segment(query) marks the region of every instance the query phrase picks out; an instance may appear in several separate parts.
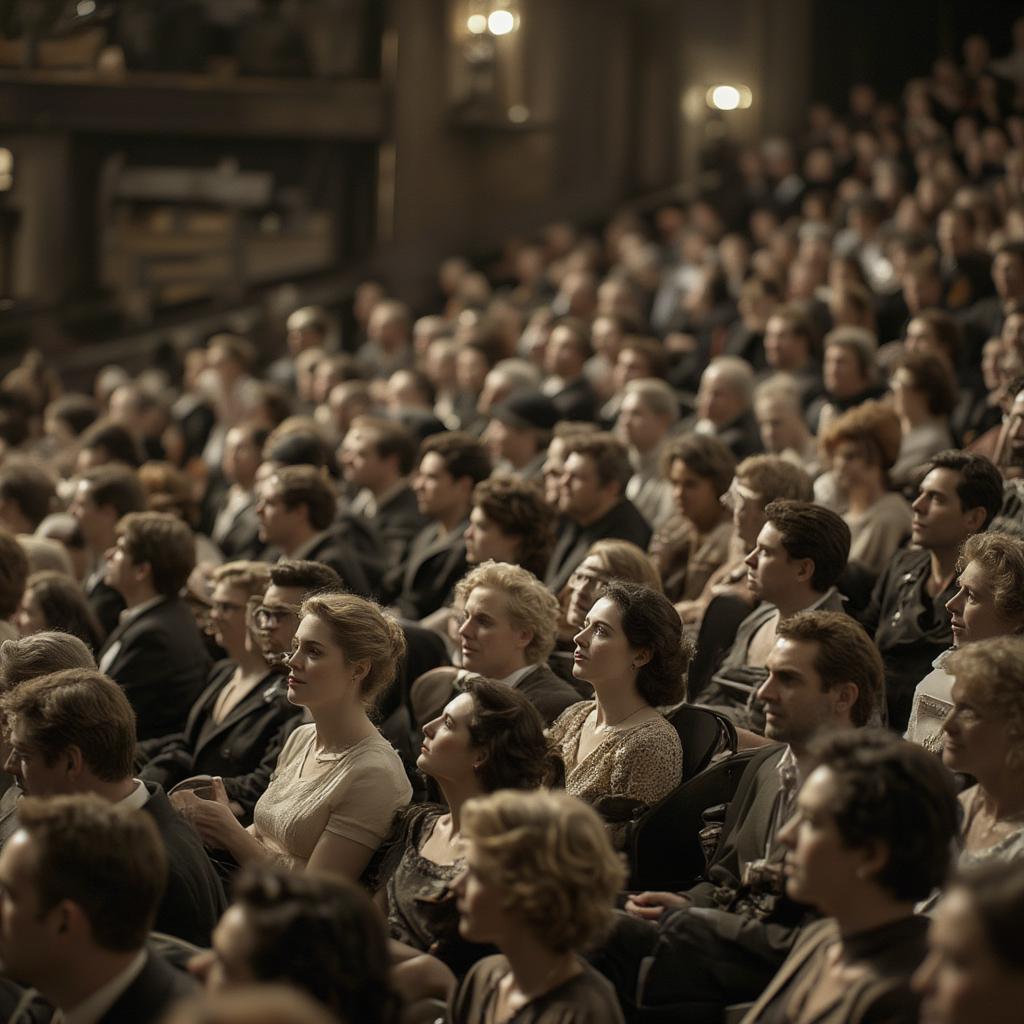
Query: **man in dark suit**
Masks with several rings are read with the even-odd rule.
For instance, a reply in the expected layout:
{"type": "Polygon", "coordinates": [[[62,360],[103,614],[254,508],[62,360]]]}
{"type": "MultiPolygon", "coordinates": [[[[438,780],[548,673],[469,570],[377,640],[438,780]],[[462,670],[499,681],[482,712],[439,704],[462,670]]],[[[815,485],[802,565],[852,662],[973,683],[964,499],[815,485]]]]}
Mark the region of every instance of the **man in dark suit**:
{"type": "Polygon", "coordinates": [[[106,464],[86,471],[79,478],[68,510],[76,522],[95,568],[82,584],[88,601],[108,635],[117,627],[119,616],[126,606],[122,595],[106,582],[106,553],[115,545],[117,524],[127,514],[144,510],[146,506],[145,496],[134,469],[123,464],[106,464]]]}
{"type": "Polygon", "coordinates": [[[564,420],[591,422],[596,418],[598,401],[592,385],[584,372],[584,366],[592,354],[589,328],[585,322],[577,318],[568,316],[557,321],[552,330],[545,351],[545,369],[550,375],[544,383],[544,392],[553,402],[559,417],[564,420]]]}
{"type": "Polygon", "coordinates": [[[211,661],[194,616],[180,596],[195,563],[194,534],[184,522],[168,513],[144,512],[127,514],[117,525],[117,543],[109,550],[105,581],[122,596],[127,607],[100,653],[99,668],[122,686],[136,712],[138,737],[143,740],[181,731],[193,703],[205,685],[211,661]]]}
{"type": "Polygon", "coordinates": [[[763,450],[759,431],[753,411],[754,374],[749,364],[734,356],[719,356],[711,361],[701,375],[695,413],[681,424],[681,431],[695,430],[699,433],[712,434],[724,442],[739,460],[763,450]]]}
{"type": "Polygon", "coordinates": [[[255,559],[262,553],[263,545],[259,538],[259,522],[256,515],[256,472],[260,464],[262,448],[269,432],[257,423],[248,422],[232,427],[226,434],[221,461],[221,471],[226,485],[207,495],[204,504],[216,499],[216,514],[211,526],[210,537],[228,560],[255,559]]]}
{"type": "Polygon", "coordinates": [[[679,1007],[681,1017],[692,1003],[725,1005],[756,998],[786,958],[808,912],[781,891],[779,828],[790,817],[801,782],[812,766],[811,743],[828,732],[865,725],[881,699],[885,679],[880,655],[863,629],[847,615],[835,612],[802,612],[778,624],[776,644],[768,658],[769,676],[757,692],[767,709],[766,737],[786,746],[773,745],[755,755],[745,771],[727,813],[718,846],[703,880],[685,893],[645,892],[630,897],[609,942],[594,958],[595,965],[612,980],[627,1005],[679,1007]]]}
{"type": "Polygon", "coordinates": [[[416,497],[409,481],[416,460],[416,440],[410,431],[400,423],[380,417],[361,416],[355,419],[338,449],[338,458],[346,484],[358,489],[350,505],[351,511],[366,517],[375,527],[381,543],[385,571],[390,571],[404,562],[414,538],[429,522],[420,512],[416,497]]]}
{"type": "Polygon", "coordinates": [[[339,534],[331,529],[336,519],[336,500],[334,492],[323,473],[312,465],[290,465],[279,467],[260,484],[256,507],[261,539],[284,558],[321,562],[336,571],[349,591],[362,596],[370,596],[370,586],[364,569],[352,548],[339,534]]]}
{"type": "Polygon", "coordinates": [[[384,581],[384,599],[393,604],[403,617],[417,621],[440,608],[467,567],[463,535],[467,526],[473,491],[476,484],[490,475],[491,462],[482,444],[466,433],[453,431],[430,436],[421,444],[418,469],[413,484],[420,513],[432,521],[414,538],[408,559],[384,581]]]}
{"type": "Polygon", "coordinates": [[[26,796],[48,796],[91,793],[122,807],[143,810],[157,827],[168,860],[168,879],[156,918],[156,929],[202,946],[208,944],[211,931],[225,905],[223,888],[196,832],[173,809],[164,791],[156,784],[145,784],[132,776],[135,745],[134,714],[123,692],[114,682],[98,672],[85,669],[69,669],[28,681],[9,693],[2,704],[11,727],[13,751],[7,766],[26,796]]]}
{"type": "MultiPolygon", "coordinates": [[[[504,682],[522,692],[536,707],[547,724],[553,722],[566,708],[582,699],[574,688],[551,671],[546,662],[554,646],[559,613],[558,603],[550,591],[531,574],[519,566],[490,562],[471,570],[458,584],[455,593],[457,602],[462,605],[464,616],[459,632],[462,665],[465,672],[504,682]]],[[[412,702],[417,723],[421,727],[437,716],[454,693],[460,675],[454,668],[432,670],[413,685],[412,702]]]]}
{"type": "Polygon", "coordinates": [[[651,538],[651,527],[624,494],[633,470],[626,447],[609,434],[592,433],[573,437],[567,448],[567,457],[560,487],[559,510],[567,519],[550,559],[545,577],[546,585],[557,595],[564,588],[571,574],[584,559],[591,545],[598,540],[613,538],[630,541],[645,550],[651,538]]]}
{"type": "Polygon", "coordinates": [[[4,911],[0,931],[0,960],[7,975],[33,987],[8,1018],[13,1024],[51,1019],[54,1007],[67,1020],[81,1019],[100,1024],[139,1024],[159,1020],[175,1001],[194,992],[196,986],[186,974],[175,970],[145,946],[167,875],[165,854],[153,820],[139,811],[115,805],[94,796],[69,796],[45,800],[25,799],[21,811],[21,826],[0,854],[0,883],[4,892],[4,911]]]}

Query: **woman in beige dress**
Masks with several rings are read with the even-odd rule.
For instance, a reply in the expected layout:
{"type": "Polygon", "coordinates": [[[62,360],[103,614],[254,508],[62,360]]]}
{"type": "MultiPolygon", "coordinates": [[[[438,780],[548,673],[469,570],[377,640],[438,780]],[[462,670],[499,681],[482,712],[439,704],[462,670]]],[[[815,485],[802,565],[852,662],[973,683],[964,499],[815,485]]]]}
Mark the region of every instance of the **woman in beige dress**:
{"type": "Polygon", "coordinates": [[[283,748],[267,790],[256,805],[253,825],[244,829],[231,812],[220,780],[215,780],[214,799],[206,801],[185,793],[184,810],[209,846],[227,851],[240,864],[270,860],[294,869],[310,868],[357,879],[389,830],[394,813],[410,801],[411,788],[398,755],[369,720],[366,709],[392,680],[406,645],[400,627],[371,602],[347,593],[330,593],[305,600],[289,661],[288,700],[307,709],[314,721],[295,730],[283,748]]]}

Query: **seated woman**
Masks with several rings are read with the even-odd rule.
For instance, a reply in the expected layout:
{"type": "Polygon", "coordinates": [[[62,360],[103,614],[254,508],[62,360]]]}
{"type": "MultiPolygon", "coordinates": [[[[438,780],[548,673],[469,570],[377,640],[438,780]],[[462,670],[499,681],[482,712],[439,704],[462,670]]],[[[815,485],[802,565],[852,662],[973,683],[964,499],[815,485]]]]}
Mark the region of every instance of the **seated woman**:
{"type": "Polygon", "coordinates": [[[917,483],[917,473],[934,454],[955,447],[949,427],[949,420],[957,401],[956,382],[952,369],[944,358],[927,353],[911,352],[902,356],[890,379],[890,387],[893,397],[893,409],[900,421],[901,437],[899,456],[888,475],[894,486],[901,488],[917,483]]]}
{"type": "Polygon", "coordinates": [[[502,683],[471,676],[464,684],[464,691],[450,701],[439,717],[426,725],[417,767],[439,786],[444,803],[415,804],[399,814],[391,836],[364,877],[371,890],[383,890],[394,958],[404,960],[428,951],[446,964],[459,977],[478,959],[493,950],[462,940],[458,933],[458,914],[447,888],[462,870],[463,856],[460,834],[463,808],[467,800],[501,789],[531,790],[552,782],[561,766],[549,746],[540,714],[523,693],[502,683]]]}
{"type": "Polygon", "coordinates": [[[269,668],[247,621],[247,608],[251,598],[261,598],[270,581],[270,567],[267,563],[236,561],[214,568],[210,619],[216,641],[229,657],[212,666],[207,687],[192,707],[183,732],[139,743],[139,758],[144,764],[139,778],[159,783],[168,789],[193,776],[221,776],[228,797],[242,821],[251,822],[254,805],[265,790],[283,745],[302,711],[289,701],[285,677],[278,668],[269,668]]]}
{"type": "Polygon", "coordinates": [[[970,870],[956,879],[934,912],[928,938],[928,956],[914,976],[912,986],[922,997],[921,1021],[930,1024],[1017,1024],[1021,1018],[1021,1008],[1024,1003],[1024,945],[1020,940],[1020,925],[1024,917],[1024,863],[993,863],[970,870]]]}
{"type": "Polygon", "coordinates": [[[222,783],[214,779],[214,799],[201,799],[192,793],[183,793],[182,808],[209,846],[225,851],[240,864],[274,861],[293,869],[309,868],[357,879],[388,832],[395,812],[409,803],[411,788],[397,753],[370,721],[366,709],[392,680],[405,649],[404,635],[397,623],[372,602],[348,593],[327,593],[304,600],[289,662],[288,700],[307,709],[314,721],[295,730],[285,744],[267,789],[255,807],[253,824],[244,829],[232,812],[222,783]]]}
{"type": "Polygon", "coordinates": [[[450,1009],[451,1024],[476,1024],[481,1021],[516,1021],[521,1024],[556,1021],[565,1024],[614,1024],[623,1020],[612,986],[578,956],[578,952],[599,938],[611,924],[613,900],[624,880],[624,871],[596,814],[588,806],[563,793],[520,793],[505,791],[467,802],[463,815],[463,835],[466,840],[466,868],[455,885],[462,937],[472,942],[496,944],[502,953],[478,961],[455,992],[450,1009]]]}
{"type": "Polygon", "coordinates": [[[224,913],[213,933],[212,949],[193,957],[188,966],[210,992],[261,982],[281,983],[306,993],[345,1021],[369,1024],[398,1024],[401,1003],[389,980],[386,938],[378,915],[365,893],[354,886],[334,879],[307,874],[301,876],[274,866],[245,869],[236,882],[233,903],[224,913]]]}
{"type": "Polygon", "coordinates": [[[873,1021],[916,1021],[918,1000],[910,990],[910,976],[924,959],[927,919],[914,913],[915,903],[943,884],[949,868],[949,848],[957,833],[957,811],[952,779],[934,756],[887,733],[858,730],[827,736],[815,750],[817,764],[799,791],[796,811],[777,836],[787,850],[783,867],[787,896],[812,906],[828,918],[804,929],[779,971],[741,1024],[815,1020],[838,1024],[873,1021]]]}
{"type": "Polygon", "coordinates": [[[637,802],[651,805],[670,793],[681,782],[682,752],[678,734],[656,707],[680,701],[692,648],[683,638],[681,621],[666,596],[646,586],[612,580],[589,612],[583,628],[576,638],[573,674],[593,686],[595,699],[571,705],[551,726],[549,735],[565,764],[567,792],[597,806],[613,822],[633,813],[637,802]],[[616,810],[610,798],[627,798],[627,807],[616,810]]]}
{"type": "Polygon", "coordinates": [[[944,723],[943,761],[950,769],[971,775],[978,781],[961,794],[963,850],[960,857],[961,868],[989,860],[1024,858],[1024,689],[1019,678],[1024,660],[1024,638],[1004,636],[968,644],[949,655],[943,663],[953,677],[952,709],[944,723]]]}
{"type": "Polygon", "coordinates": [[[42,571],[31,574],[26,583],[19,608],[15,616],[15,624],[22,637],[48,630],[60,631],[78,637],[95,653],[102,647],[105,639],[104,631],[77,582],[65,574],[53,571],[42,571]]]}
{"type": "Polygon", "coordinates": [[[885,569],[895,552],[911,534],[911,508],[902,495],[890,489],[888,473],[898,457],[901,441],[900,421],[890,408],[875,400],[868,400],[846,411],[831,423],[822,437],[822,446],[829,460],[839,494],[844,507],[843,516],[850,528],[852,538],[848,561],[859,563],[877,576],[885,569]]]}

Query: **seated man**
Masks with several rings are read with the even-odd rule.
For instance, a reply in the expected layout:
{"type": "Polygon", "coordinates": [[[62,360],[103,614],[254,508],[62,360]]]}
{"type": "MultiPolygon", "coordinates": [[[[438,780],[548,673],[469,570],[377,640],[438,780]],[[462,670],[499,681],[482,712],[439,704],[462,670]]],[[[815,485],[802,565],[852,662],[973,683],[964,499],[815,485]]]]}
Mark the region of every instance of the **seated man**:
{"type": "Polygon", "coordinates": [[[770,503],[764,512],[766,520],[746,561],[748,587],[759,604],[740,624],[733,644],[713,678],[711,688],[701,701],[734,709],[741,724],[761,732],[764,712],[753,696],[768,674],[767,659],[774,646],[779,621],[801,611],[843,611],[843,601],[835,585],[846,564],[851,532],[842,518],[832,511],[808,502],[782,500],[770,503]]]}
{"type": "Polygon", "coordinates": [[[910,977],[925,958],[928,917],[915,915],[914,906],[943,884],[950,869],[949,850],[958,833],[958,818],[952,778],[933,756],[880,731],[863,735],[848,733],[829,737],[813,748],[816,764],[798,796],[796,813],[782,829],[778,839],[787,850],[784,867],[786,893],[790,898],[812,906],[829,918],[806,928],[777,974],[742,1021],[747,1024],[785,1019],[817,1019],[842,1024],[873,1020],[916,1021],[919,999],[910,991],[910,977]]]}
{"type": "Polygon", "coordinates": [[[701,374],[695,414],[683,422],[683,429],[719,438],[732,452],[738,461],[764,449],[762,444],[752,406],[755,380],[753,370],[744,360],[731,356],[719,356],[711,361],[701,374]]]}
{"type": "Polygon", "coordinates": [[[142,809],[157,827],[169,863],[166,885],[156,916],[156,929],[203,946],[209,942],[210,933],[225,904],[222,885],[196,833],[174,810],[160,786],[140,781],[132,776],[135,739],[133,711],[120,688],[101,673],[84,669],[66,669],[24,683],[4,697],[0,705],[11,730],[12,750],[6,768],[16,779],[25,796],[49,796],[91,793],[125,808],[142,809]]]}
{"type": "Polygon", "coordinates": [[[778,885],[778,867],[783,855],[776,833],[792,812],[800,784],[813,768],[812,740],[831,731],[863,726],[882,697],[883,673],[880,656],[864,631],[849,616],[833,612],[803,612],[781,622],[768,664],[769,674],[757,694],[767,707],[766,736],[777,743],[758,752],[746,767],[728,811],[719,842],[704,880],[683,894],[651,892],[631,896],[608,942],[591,960],[614,983],[624,1006],[678,1006],[683,1020],[687,1003],[726,1004],[757,998],[789,953],[807,910],[787,900],[778,885]]]}
{"type": "MultiPolygon", "coordinates": [[[[996,531],[972,535],[964,545],[958,565],[957,591],[945,605],[951,616],[953,650],[974,642],[1000,636],[1024,633],[1024,539],[996,531]]],[[[943,744],[943,724],[953,707],[952,690],[955,678],[946,670],[945,663],[950,651],[945,651],[934,661],[932,670],[915,689],[906,738],[940,754],[943,744]]]]}
{"type": "MultiPolygon", "coordinates": [[[[465,672],[504,682],[520,690],[535,705],[547,724],[553,722],[565,708],[581,699],[580,694],[569,684],[554,674],[545,662],[554,648],[559,612],[557,600],[533,575],[520,567],[503,563],[487,562],[470,571],[456,586],[456,602],[463,608],[463,619],[459,631],[462,666],[465,672]]],[[[438,716],[453,694],[461,674],[454,669],[434,669],[413,684],[411,699],[417,724],[421,727],[438,716]]]]}
{"type": "Polygon", "coordinates": [[[572,573],[586,556],[591,545],[598,540],[609,538],[627,540],[646,550],[652,532],[650,526],[624,494],[633,472],[626,447],[608,433],[580,433],[565,437],[566,458],[558,492],[558,510],[567,520],[548,563],[545,582],[555,595],[561,593],[572,573]]]}
{"type": "Polygon", "coordinates": [[[179,596],[195,564],[195,544],[192,532],[182,520],[168,513],[144,512],[127,514],[118,524],[116,545],[107,553],[106,582],[121,594],[127,606],[116,629],[109,636],[99,655],[99,668],[122,686],[135,711],[140,741],[182,730],[192,705],[205,685],[211,660],[191,610],[179,596]]]}
{"type": "Polygon", "coordinates": [[[481,438],[488,446],[496,465],[500,471],[514,475],[523,481],[540,479],[552,430],[560,415],[551,399],[534,391],[512,395],[491,408],[489,422],[481,438]]]}
{"type": "Polygon", "coordinates": [[[948,451],[933,457],[913,505],[912,546],[898,553],[876,583],[869,605],[858,617],[875,641],[886,665],[886,693],[889,727],[905,730],[910,714],[913,690],[953,640],[947,604],[955,594],[956,564],[961,547],[970,535],[984,531],[999,512],[1003,497],[1003,482],[995,466],[984,457],[961,451],[948,451]]]}
{"type": "Polygon", "coordinates": [[[584,320],[571,316],[565,316],[556,321],[550,333],[544,355],[544,369],[549,375],[543,385],[543,393],[553,401],[560,420],[592,421],[597,413],[597,396],[585,372],[585,366],[592,353],[589,327],[584,320]]]}
{"type": "Polygon", "coordinates": [[[491,474],[491,463],[486,451],[479,441],[465,433],[452,431],[430,436],[421,444],[418,467],[413,485],[420,511],[431,522],[413,538],[408,559],[385,579],[384,596],[405,618],[417,621],[434,612],[444,604],[456,582],[465,572],[467,563],[463,536],[467,526],[474,486],[491,474]]]}
{"type": "Polygon", "coordinates": [[[337,572],[348,590],[361,596],[369,596],[370,584],[361,564],[349,544],[331,530],[336,518],[336,495],[322,472],[310,465],[289,465],[278,468],[260,484],[256,508],[260,539],[278,552],[281,558],[316,561],[329,566],[337,572]]]}
{"type": "MultiPolygon", "coordinates": [[[[96,797],[79,796],[22,802],[20,827],[0,854],[0,888],[3,892],[4,926],[0,931],[0,959],[5,974],[35,988],[42,1000],[25,995],[22,1014],[6,1013],[3,1019],[18,1021],[51,1020],[51,1010],[41,1005],[43,998],[63,1015],[62,1020],[111,1024],[160,1020],[172,1003],[196,989],[189,979],[145,947],[166,879],[166,857],[153,821],[135,809],[113,805],[96,797]]],[[[0,1004],[0,1014],[12,1008],[0,1004]]]]}

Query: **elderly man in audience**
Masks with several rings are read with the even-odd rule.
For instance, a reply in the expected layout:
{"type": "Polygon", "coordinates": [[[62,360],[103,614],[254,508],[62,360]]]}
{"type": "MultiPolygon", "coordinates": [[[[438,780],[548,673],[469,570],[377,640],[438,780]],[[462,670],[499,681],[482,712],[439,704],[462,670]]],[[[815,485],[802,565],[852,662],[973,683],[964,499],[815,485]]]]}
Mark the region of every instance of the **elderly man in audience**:
{"type": "MultiPolygon", "coordinates": [[[[953,651],[973,642],[1003,635],[1024,633],[1024,538],[999,532],[989,531],[971,536],[964,545],[958,564],[957,590],[946,606],[951,616],[953,651]]],[[[932,669],[915,689],[906,738],[935,751],[942,748],[942,725],[952,708],[951,691],[954,679],[945,666],[951,651],[945,651],[934,660],[932,669]]]]}
{"type": "Polygon", "coordinates": [[[157,929],[194,943],[205,944],[224,905],[224,893],[219,879],[195,832],[175,812],[161,786],[133,778],[136,735],[133,711],[121,689],[103,674],[87,669],[69,669],[27,681],[3,697],[0,704],[11,731],[11,748],[6,767],[27,797],[91,793],[124,808],[143,809],[155,824],[167,854],[168,878],[157,916],[157,929]]]}
{"type": "MultiPolygon", "coordinates": [[[[90,1021],[98,1024],[155,1021],[178,999],[196,990],[194,985],[147,946],[167,880],[167,854],[152,818],[134,807],[113,804],[96,796],[64,796],[52,799],[25,799],[19,828],[0,854],[0,884],[3,890],[3,925],[0,929],[0,961],[5,974],[33,987],[25,992],[18,1006],[0,1004],[0,1011],[11,1024],[29,1024],[41,1020],[90,1021]]],[[[10,999],[9,989],[0,998],[10,999]]]]}
{"type": "Polygon", "coordinates": [[[933,456],[914,502],[911,537],[914,545],[898,553],[875,585],[869,605],[858,617],[873,638],[885,661],[888,724],[899,731],[907,728],[914,689],[936,660],[952,643],[951,621],[946,606],[956,593],[957,560],[962,546],[969,536],[986,530],[999,511],[1003,498],[1003,482],[996,468],[984,457],[956,450],[933,456]]]}
{"type": "Polygon", "coordinates": [[[791,817],[800,785],[813,769],[812,741],[830,732],[866,725],[882,697],[883,673],[881,659],[866,633],[851,619],[839,612],[803,612],[779,623],[775,646],[768,659],[769,676],[757,692],[766,707],[766,736],[775,743],[754,755],[744,771],[704,880],[684,893],[646,892],[631,896],[611,938],[592,960],[614,983],[624,1006],[674,1006],[684,1017],[688,1004],[723,1005],[756,998],[781,965],[807,917],[806,909],[788,900],[779,885],[778,867],[785,853],[778,840],[779,829],[791,817]]]}
{"type": "Polygon", "coordinates": [[[683,428],[716,437],[727,445],[736,459],[742,459],[763,449],[752,407],[755,380],[752,369],[744,360],[731,356],[720,356],[711,361],[701,376],[695,415],[683,423],[683,428]]]}
{"type": "Polygon", "coordinates": [[[106,582],[124,598],[126,607],[116,628],[108,637],[98,659],[100,669],[115,680],[126,692],[137,717],[139,740],[146,740],[182,730],[192,705],[203,688],[211,662],[192,612],[179,596],[195,564],[195,546],[192,532],[184,522],[169,513],[143,512],[126,515],[117,525],[116,543],[107,554],[106,582]]]}

